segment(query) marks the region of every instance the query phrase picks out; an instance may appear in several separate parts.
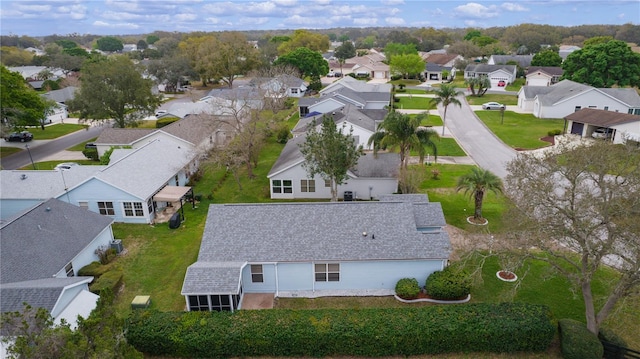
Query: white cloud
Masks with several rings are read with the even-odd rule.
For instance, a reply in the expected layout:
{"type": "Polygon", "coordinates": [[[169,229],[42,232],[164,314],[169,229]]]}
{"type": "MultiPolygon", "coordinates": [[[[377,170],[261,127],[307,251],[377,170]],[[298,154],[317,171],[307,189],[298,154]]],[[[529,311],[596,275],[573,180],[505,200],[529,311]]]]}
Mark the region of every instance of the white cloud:
{"type": "Polygon", "coordinates": [[[17,4],[17,6],[18,10],[26,12],[47,12],[51,10],[51,6],[49,5],[26,5],[23,3],[19,3],[21,4],[17,4]]]}
{"type": "Polygon", "coordinates": [[[140,8],[137,1],[126,1],[112,0],[108,0],[104,3],[108,6],[123,11],[129,11],[133,12],[141,10],[140,9],[140,8]]]}
{"type": "Polygon", "coordinates": [[[364,27],[369,26],[373,26],[377,25],[378,21],[378,19],[376,18],[357,18],[353,20],[353,24],[355,25],[364,27]]]}
{"type": "Polygon", "coordinates": [[[272,0],[272,2],[279,6],[288,7],[294,6],[297,5],[297,0],[272,0]]]}
{"type": "Polygon", "coordinates": [[[397,17],[388,17],[384,19],[386,23],[387,24],[391,26],[400,26],[405,25],[405,23],[404,19],[397,17]]]}
{"type": "Polygon", "coordinates": [[[621,13],[617,15],[617,18],[620,19],[624,19],[625,17],[625,13],[621,13]]]}
{"type": "Polygon", "coordinates": [[[476,3],[466,3],[468,4],[457,6],[459,7],[454,8],[454,12],[458,15],[468,18],[476,18],[481,19],[498,16],[498,15],[495,11],[495,4],[489,7],[476,3]]]}
{"type": "Polygon", "coordinates": [[[142,16],[135,14],[124,12],[120,12],[106,11],[102,13],[101,12],[101,17],[105,19],[114,20],[136,20],[142,18],[142,16]]]}
{"type": "Polygon", "coordinates": [[[506,2],[501,5],[501,6],[504,10],[508,11],[519,12],[528,11],[531,10],[519,4],[515,3],[506,2]]]}
{"type": "Polygon", "coordinates": [[[269,18],[267,17],[254,18],[246,17],[240,17],[237,23],[239,25],[260,25],[265,24],[269,22],[269,18]]]}
{"type": "MultiPolygon", "coordinates": [[[[198,17],[198,15],[197,14],[189,13],[182,13],[172,16],[178,21],[193,21],[197,19],[198,17]]],[[[167,20],[171,21],[170,19],[167,20]]]]}
{"type": "Polygon", "coordinates": [[[314,0],[314,3],[318,5],[329,5],[333,2],[330,0],[314,0]]]}
{"type": "Polygon", "coordinates": [[[381,0],[381,3],[386,6],[390,6],[401,5],[405,3],[405,1],[403,0],[381,0]]]}
{"type": "Polygon", "coordinates": [[[99,27],[104,27],[122,29],[138,29],[140,26],[136,24],[130,23],[109,23],[102,21],[98,20],[93,22],[93,25],[99,27]]]}

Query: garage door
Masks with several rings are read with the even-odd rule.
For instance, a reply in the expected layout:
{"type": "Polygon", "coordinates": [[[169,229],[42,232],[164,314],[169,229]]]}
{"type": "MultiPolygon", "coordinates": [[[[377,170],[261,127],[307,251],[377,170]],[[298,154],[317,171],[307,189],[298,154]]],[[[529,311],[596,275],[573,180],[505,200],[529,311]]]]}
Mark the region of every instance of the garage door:
{"type": "Polygon", "coordinates": [[[584,124],[582,123],[578,123],[574,122],[572,125],[570,134],[575,134],[582,135],[584,127],[584,124]]]}
{"type": "Polygon", "coordinates": [[[380,71],[376,71],[374,74],[374,78],[378,79],[382,79],[386,78],[384,76],[384,72],[380,71]]]}

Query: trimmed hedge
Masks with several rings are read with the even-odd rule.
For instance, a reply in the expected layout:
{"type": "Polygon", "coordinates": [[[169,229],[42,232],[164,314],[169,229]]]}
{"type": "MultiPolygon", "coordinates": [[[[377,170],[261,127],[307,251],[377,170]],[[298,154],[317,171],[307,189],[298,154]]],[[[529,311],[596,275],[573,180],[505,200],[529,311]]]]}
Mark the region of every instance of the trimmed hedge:
{"type": "Polygon", "coordinates": [[[471,279],[467,272],[453,268],[449,266],[443,270],[433,272],[427,279],[425,283],[425,291],[427,294],[435,299],[444,300],[454,300],[467,297],[470,293],[472,284],[471,279]]]}
{"type": "Polygon", "coordinates": [[[369,309],[278,310],[223,312],[181,312],[135,311],[126,324],[126,339],[138,350],[152,356],[215,358],[265,356],[273,357],[286,356],[309,357],[338,356],[378,357],[383,356],[403,356],[460,352],[536,352],[546,350],[554,337],[555,329],[549,309],[545,306],[517,303],[486,304],[488,303],[412,308],[369,309]]]}
{"type": "Polygon", "coordinates": [[[409,300],[417,298],[420,292],[420,287],[417,280],[414,278],[401,278],[397,283],[395,287],[395,291],[397,296],[401,298],[409,300]]]}
{"type": "Polygon", "coordinates": [[[156,128],[161,128],[179,120],[181,119],[177,117],[166,117],[164,118],[158,119],[156,122],[156,128]]]}
{"type": "Polygon", "coordinates": [[[81,268],[78,272],[78,276],[91,276],[95,277],[94,280],[95,280],[105,273],[109,270],[109,267],[101,264],[100,262],[96,261],[93,262],[81,268]]]}
{"type": "Polygon", "coordinates": [[[90,291],[94,293],[99,295],[105,290],[109,290],[113,292],[113,293],[117,293],[119,288],[122,283],[123,274],[122,270],[118,269],[111,269],[103,274],[90,285],[90,291]]]}
{"type": "Polygon", "coordinates": [[[599,359],[603,357],[604,350],[602,345],[597,336],[589,331],[584,323],[570,319],[562,319],[558,321],[560,337],[562,357],[566,359],[599,359]]]}

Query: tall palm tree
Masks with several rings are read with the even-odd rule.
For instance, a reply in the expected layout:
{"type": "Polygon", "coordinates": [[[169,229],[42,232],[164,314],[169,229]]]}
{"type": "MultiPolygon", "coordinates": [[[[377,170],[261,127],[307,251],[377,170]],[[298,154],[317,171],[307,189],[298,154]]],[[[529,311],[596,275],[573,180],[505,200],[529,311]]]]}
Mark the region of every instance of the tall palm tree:
{"type": "Polygon", "coordinates": [[[482,219],[482,208],[484,196],[487,191],[491,191],[497,194],[502,193],[503,187],[501,178],[489,171],[475,166],[470,172],[460,177],[457,184],[456,191],[464,190],[464,192],[474,199],[475,204],[474,219],[482,219]]]}
{"type": "Polygon", "coordinates": [[[442,136],[444,136],[446,120],[447,110],[449,105],[452,104],[456,105],[461,108],[461,102],[456,98],[458,95],[462,95],[462,92],[457,90],[453,84],[442,84],[440,88],[434,91],[436,96],[430,101],[436,105],[440,104],[444,107],[443,126],[442,136]]]}
{"type": "Polygon", "coordinates": [[[373,148],[375,156],[378,150],[388,148],[392,150],[399,148],[401,164],[406,170],[411,149],[419,153],[420,159],[420,163],[422,163],[426,154],[426,147],[432,148],[436,161],[437,159],[437,147],[433,139],[438,137],[436,132],[420,125],[424,115],[413,117],[392,110],[378,126],[377,132],[372,135],[368,141],[368,145],[374,144],[373,148]]]}

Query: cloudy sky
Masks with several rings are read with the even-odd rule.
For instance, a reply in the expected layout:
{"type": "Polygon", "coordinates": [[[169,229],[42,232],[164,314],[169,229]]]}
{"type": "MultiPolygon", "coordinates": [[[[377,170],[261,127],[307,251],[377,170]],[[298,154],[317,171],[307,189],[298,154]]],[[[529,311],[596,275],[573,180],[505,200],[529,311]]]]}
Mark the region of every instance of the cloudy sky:
{"type": "Polygon", "coordinates": [[[319,0],[223,1],[209,0],[29,0],[0,0],[0,32],[4,35],[21,35],[38,36],[54,34],[64,35],[69,33],[111,35],[151,33],[156,30],[185,32],[196,31],[246,30],[348,27],[391,27],[398,26],[443,28],[448,27],[479,27],[506,26],[523,23],[530,23],[569,26],[587,24],[640,24],[640,0],[555,0],[535,1],[521,0],[499,1],[455,1],[379,0],[357,1],[319,0]]]}

